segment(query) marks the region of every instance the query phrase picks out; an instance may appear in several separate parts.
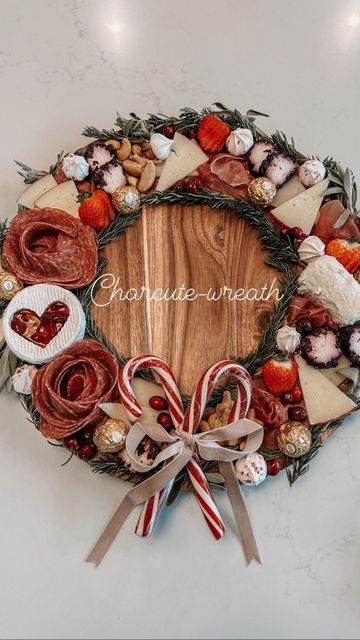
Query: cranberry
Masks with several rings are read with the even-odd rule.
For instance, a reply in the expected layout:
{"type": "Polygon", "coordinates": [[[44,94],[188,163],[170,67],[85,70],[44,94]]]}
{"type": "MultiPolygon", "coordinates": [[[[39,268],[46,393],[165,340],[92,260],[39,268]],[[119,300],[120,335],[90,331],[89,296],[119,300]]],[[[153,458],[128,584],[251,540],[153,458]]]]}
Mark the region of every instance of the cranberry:
{"type": "Polygon", "coordinates": [[[78,457],[82,460],[87,461],[91,459],[95,456],[97,452],[97,448],[94,444],[86,443],[81,445],[78,451],[78,457]]]}
{"type": "Polygon", "coordinates": [[[72,436],[68,436],[63,439],[63,443],[64,445],[68,450],[75,451],[79,449],[79,444],[78,440],[74,437],[72,436]]]}
{"type": "Polygon", "coordinates": [[[89,427],[85,428],[79,433],[79,435],[81,440],[87,442],[92,441],[93,436],[95,428],[89,427]]]}
{"type": "Polygon", "coordinates": [[[187,137],[192,140],[192,139],[196,139],[197,137],[197,132],[194,130],[192,130],[187,133],[187,137]]]}
{"type": "Polygon", "coordinates": [[[281,399],[284,404],[289,404],[293,403],[293,396],[292,392],[283,392],[281,395],[281,399]]]}
{"type": "Polygon", "coordinates": [[[170,414],[163,412],[162,412],[157,416],[157,421],[164,429],[169,430],[173,427],[173,425],[170,414]]]}
{"type": "Polygon", "coordinates": [[[167,409],[168,405],[167,400],[161,396],[156,395],[149,398],[149,406],[153,409],[159,411],[163,411],[161,410],[167,409]]]}
{"type": "Polygon", "coordinates": [[[297,239],[302,240],[304,235],[304,234],[301,228],[299,227],[294,227],[290,229],[289,228],[289,233],[295,237],[297,239]]]}
{"type": "Polygon", "coordinates": [[[300,406],[296,406],[294,407],[290,407],[288,410],[288,415],[291,421],[292,420],[298,421],[300,422],[304,422],[307,418],[307,413],[304,407],[300,406]]]}
{"type": "Polygon", "coordinates": [[[303,397],[302,391],[300,387],[297,386],[292,389],[293,401],[295,404],[300,403],[303,397]]]}
{"type": "Polygon", "coordinates": [[[201,185],[201,180],[197,177],[189,177],[184,180],[183,187],[186,192],[191,193],[195,193],[200,185],[201,185]]]}
{"type": "Polygon", "coordinates": [[[300,319],[296,325],[296,328],[302,335],[310,333],[313,329],[313,326],[310,320],[303,318],[304,319],[300,319]]]}
{"type": "Polygon", "coordinates": [[[273,476],[277,475],[281,469],[281,465],[279,461],[280,460],[275,459],[267,461],[267,471],[268,475],[273,476]]]}
{"type": "Polygon", "coordinates": [[[173,139],[176,131],[175,127],[171,125],[165,125],[163,129],[163,135],[167,137],[168,138],[173,139]]]}

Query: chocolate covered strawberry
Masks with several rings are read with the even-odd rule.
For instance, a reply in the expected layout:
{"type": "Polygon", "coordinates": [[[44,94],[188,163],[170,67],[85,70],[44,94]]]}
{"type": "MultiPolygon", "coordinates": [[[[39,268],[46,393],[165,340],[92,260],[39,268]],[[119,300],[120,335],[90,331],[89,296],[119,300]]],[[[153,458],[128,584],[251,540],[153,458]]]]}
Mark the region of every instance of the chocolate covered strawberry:
{"type": "Polygon", "coordinates": [[[201,148],[206,152],[215,153],[221,151],[223,148],[227,139],[231,132],[230,127],[215,115],[206,115],[200,122],[197,133],[198,138],[201,148]]]}
{"type": "Polygon", "coordinates": [[[298,374],[298,368],[295,360],[274,357],[267,361],[262,368],[262,376],[267,389],[274,395],[279,396],[283,393],[291,390],[294,386],[297,380],[298,374]]]}

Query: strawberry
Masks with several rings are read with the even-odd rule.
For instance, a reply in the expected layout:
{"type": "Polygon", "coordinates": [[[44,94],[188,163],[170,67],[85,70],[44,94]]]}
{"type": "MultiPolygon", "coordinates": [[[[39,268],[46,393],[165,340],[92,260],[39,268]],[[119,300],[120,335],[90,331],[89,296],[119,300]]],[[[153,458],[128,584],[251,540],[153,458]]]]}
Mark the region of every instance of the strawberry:
{"type": "Polygon", "coordinates": [[[360,268],[360,249],[359,238],[349,239],[350,240],[337,238],[330,241],[326,247],[326,254],[335,257],[350,273],[354,273],[360,268]]]}
{"type": "Polygon", "coordinates": [[[101,199],[106,204],[110,221],[114,220],[116,216],[116,212],[110,197],[105,191],[99,189],[94,191],[93,196],[101,199]]]}
{"type": "Polygon", "coordinates": [[[81,204],[79,210],[79,216],[82,221],[97,230],[101,230],[105,228],[109,225],[109,216],[107,203],[100,197],[95,194],[83,194],[81,204]]]}
{"type": "Polygon", "coordinates": [[[206,115],[200,122],[197,133],[198,138],[201,148],[205,151],[213,153],[219,152],[224,146],[227,139],[231,132],[230,127],[216,116],[214,115],[206,115]]]}
{"type": "Polygon", "coordinates": [[[297,380],[298,374],[298,368],[295,360],[279,358],[274,357],[265,363],[265,364],[262,368],[262,376],[267,389],[274,395],[279,396],[284,392],[290,391],[294,386],[297,380]]]}

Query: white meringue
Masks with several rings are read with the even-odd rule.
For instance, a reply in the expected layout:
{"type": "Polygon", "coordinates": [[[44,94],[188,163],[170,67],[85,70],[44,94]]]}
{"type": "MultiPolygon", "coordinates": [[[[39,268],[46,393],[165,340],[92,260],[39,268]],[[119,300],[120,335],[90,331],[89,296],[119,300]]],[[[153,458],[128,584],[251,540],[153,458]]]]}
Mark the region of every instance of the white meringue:
{"type": "Polygon", "coordinates": [[[88,176],[89,172],[89,165],[83,156],[74,154],[69,154],[63,159],[62,164],[62,169],[64,173],[67,178],[72,179],[79,181],[84,180],[88,176]]]}
{"type": "Polygon", "coordinates": [[[315,236],[308,236],[300,245],[298,249],[299,256],[302,261],[308,264],[325,254],[325,245],[319,237],[315,236]]]}
{"type": "Polygon", "coordinates": [[[257,485],[264,481],[267,475],[267,465],[263,456],[260,453],[254,452],[236,461],[235,466],[235,470],[237,477],[243,485],[257,485]]]}
{"type": "Polygon", "coordinates": [[[226,141],[226,146],[229,153],[234,156],[241,156],[245,154],[254,144],[254,140],[253,135],[250,129],[237,128],[236,130],[232,131],[226,141]]]}
{"type": "Polygon", "coordinates": [[[12,382],[14,390],[18,393],[22,394],[27,395],[31,394],[31,390],[32,382],[38,370],[36,366],[26,364],[22,366],[17,368],[14,373],[12,377],[12,382]]]}
{"type": "Polygon", "coordinates": [[[162,134],[156,133],[151,135],[150,140],[150,145],[152,150],[156,157],[160,160],[165,160],[167,159],[174,144],[174,140],[168,138],[162,134]]]}
{"type": "Polygon", "coordinates": [[[300,167],[298,172],[298,176],[302,184],[306,187],[310,187],[320,182],[324,179],[326,173],[326,169],[322,162],[318,160],[308,160],[303,163],[300,167]]]}
{"type": "Polygon", "coordinates": [[[295,327],[285,325],[281,327],[277,333],[276,339],[276,343],[279,350],[283,352],[293,353],[299,345],[301,340],[301,336],[295,327]]]}

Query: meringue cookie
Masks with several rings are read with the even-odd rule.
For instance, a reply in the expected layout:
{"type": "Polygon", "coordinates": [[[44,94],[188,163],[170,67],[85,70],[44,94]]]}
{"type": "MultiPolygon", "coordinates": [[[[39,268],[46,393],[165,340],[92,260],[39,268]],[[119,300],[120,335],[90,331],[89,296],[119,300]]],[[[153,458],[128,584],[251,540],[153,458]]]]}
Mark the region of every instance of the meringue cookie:
{"type": "Polygon", "coordinates": [[[285,325],[277,331],[276,343],[279,350],[283,352],[293,353],[299,345],[301,340],[301,334],[293,327],[285,325]]]}
{"type": "Polygon", "coordinates": [[[156,157],[160,160],[165,160],[167,159],[174,144],[174,140],[171,139],[159,133],[151,134],[150,141],[150,145],[152,150],[156,157]]]}
{"type": "Polygon", "coordinates": [[[298,249],[299,256],[302,261],[308,264],[325,254],[325,245],[319,237],[315,236],[308,236],[301,244],[298,249]]]}
{"type": "Polygon", "coordinates": [[[32,382],[38,370],[36,366],[26,364],[22,366],[17,368],[14,373],[12,377],[12,381],[13,387],[16,392],[20,394],[29,395],[31,394],[31,388],[32,382]]]}
{"type": "Polygon", "coordinates": [[[298,176],[301,182],[305,187],[309,187],[313,186],[324,179],[326,173],[326,169],[322,162],[318,160],[308,160],[303,163],[300,167],[298,172],[298,176]]]}
{"type": "Polygon", "coordinates": [[[83,156],[73,154],[69,154],[63,159],[62,164],[62,169],[64,173],[67,178],[72,179],[79,181],[84,180],[88,176],[89,172],[89,165],[83,156]]]}
{"type": "Polygon", "coordinates": [[[235,470],[237,477],[242,484],[251,485],[257,485],[264,481],[267,475],[267,466],[264,458],[260,453],[254,452],[236,461],[235,466],[235,470]]]}
{"type": "Polygon", "coordinates": [[[245,155],[249,149],[253,146],[254,142],[253,135],[250,129],[237,128],[236,130],[232,131],[226,141],[227,151],[232,155],[236,156],[240,156],[245,155]]]}

